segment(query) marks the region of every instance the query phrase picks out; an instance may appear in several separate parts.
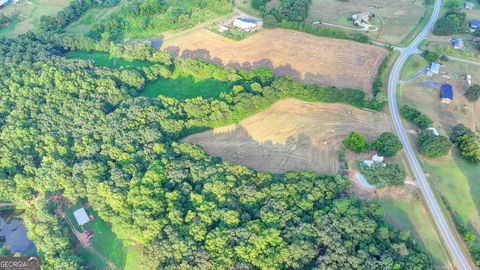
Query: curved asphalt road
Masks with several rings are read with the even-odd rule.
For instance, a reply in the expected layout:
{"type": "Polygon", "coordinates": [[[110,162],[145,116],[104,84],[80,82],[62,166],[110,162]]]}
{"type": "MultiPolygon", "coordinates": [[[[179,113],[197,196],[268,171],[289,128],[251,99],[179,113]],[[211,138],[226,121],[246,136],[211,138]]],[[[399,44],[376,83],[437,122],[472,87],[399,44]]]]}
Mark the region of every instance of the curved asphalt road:
{"type": "Polygon", "coordinates": [[[439,15],[441,0],[436,0],[433,13],[428,23],[419,35],[412,41],[408,47],[400,49],[401,55],[394,65],[389,77],[388,91],[389,107],[392,119],[396,130],[403,145],[408,161],[418,183],[419,187],[425,198],[428,208],[431,213],[445,244],[453,259],[458,268],[462,270],[471,268],[454,235],[449,227],[431,188],[428,183],[408,139],[407,135],[400,118],[396,100],[396,89],[401,68],[404,64],[409,56],[416,53],[418,45],[422,41],[433,26],[439,15]]]}

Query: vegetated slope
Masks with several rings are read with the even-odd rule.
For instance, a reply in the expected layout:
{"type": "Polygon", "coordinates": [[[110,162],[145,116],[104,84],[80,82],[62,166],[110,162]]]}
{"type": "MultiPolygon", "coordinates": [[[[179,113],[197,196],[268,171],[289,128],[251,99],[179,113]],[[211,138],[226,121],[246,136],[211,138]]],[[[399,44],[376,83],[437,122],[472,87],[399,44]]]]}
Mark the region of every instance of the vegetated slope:
{"type": "Polygon", "coordinates": [[[306,102],[294,99],[286,99],[278,102],[268,109],[244,120],[238,124],[206,131],[186,137],[184,141],[199,144],[208,154],[221,157],[223,160],[250,167],[257,170],[278,173],[283,173],[289,171],[301,171],[306,170],[313,171],[321,175],[326,174],[333,174],[338,172],[338,150],[345,136],[352,131],[357,131],[372,139],[385,131],[389,131],[388,116],[384,113],[373,113],[341,104],[329,104],[306,102]]]}
{"type": "MultiPolygon", "coordinates": [[[[199,119],[231,117],[227,112],[235,110],[239,103],[232,95],[230,103],[216,99],[197,99],[181,102],[171,98],[150,99],[143,97],[134,98],[129,95],[130,78],[115,70],[95,67],[88,62],[55,56],[60,48],[30,35],[16,40],[0,40],[0,92],[0,152],[0,200],[12,200],[25,208],[24,221],[29,230],[29,235],[35,242],[46,268],[81,269],[82,260],[72,253],[72,239],[66,235],[66,224],[54,214],[55,203],[48,200],[50,193],[60,193],[72,200],[86,198],[100,216],[111,223],[113,231],[124,243],[145,245],[145,252],[140,262],[140,269],[171,269],[242,268],[279,269],[311,267],[341,269],[355,268],[370,269],[392,269],[429,268],[429,259],[417,247],[410,235],[387,227],[382,220],[384,212],[373,203],[361,204],[357,199],[346,194],[350,182],[343,176],[317,177],[311,173],[292,173],[277,176],[223,163],[207,155],[196,146],[177,142],[189,127],[199,127],[199,119]]],[[[242,99],[253,105],[252,99],[263,99],[260,95],[246,94],[242,99]]],[[[144,51],[144,58],[153,59],[158,52],[144,51]]],[[[245,79],[259,83],[263,81],[256,76],[245,79]]]]}
{"type": "Polygon", "coordinates": [[[276,75],[285,76],[290,76],[302,82],[346,88],[350,87],[364,90],[370,93],[374,78],[382,61],[387,54],[387,50],[374,46],[351,41],[319,37],[304,33],[282,29],[275,29],[262,31],[241,41],[233,41],[206,30],[201,30],[166,41],[161,48],[180,56],[200,58],[215,63],[233,67],[253,68],[260,67],[272,67],[276,75]]]}
{"type": "Polygon", "coordinates": [[[0,14],[5,16],[10,19],[10,23],[6,26],[0,27],[0,37],[14,37],[18,35],[23,34],[31,30],[37,30],[40,24],[40,18],[43,16],[49,16],[54,15],[68,5],[70,1],[68,0],[31,0],[27,1],[20,1],[19,3],[15,3],[15,1],[11,1],[8,5],[0,9],[0,14]]]}
{"type": "Polygon", "coordinates": [[[163,1],[151,0],[145,1],[135,1],[124,4],[117,10],[112,13],[109,18],[102,23],[98,24],[91,28],[90,35],[97,38],[108,36],[108,37],[119,40],[134,38],[139,38],[150,37],[166,31],[184,29],[192,27],[202,22],[213,19],[219,16],[228,14],[233,9],[228,0],[169,0],[163,1]]]}

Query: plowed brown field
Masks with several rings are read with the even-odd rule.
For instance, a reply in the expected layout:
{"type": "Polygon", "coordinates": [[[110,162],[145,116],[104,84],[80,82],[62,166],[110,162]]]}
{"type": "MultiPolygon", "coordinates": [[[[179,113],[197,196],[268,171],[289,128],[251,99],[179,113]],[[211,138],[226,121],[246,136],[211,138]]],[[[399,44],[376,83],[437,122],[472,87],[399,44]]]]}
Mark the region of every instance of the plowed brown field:
{"type": "Polygon", "coordinates": [[[205,59],[209,62],[236,68],[246,68],[271,67],[277,76],[290,76],[305,83],[313,83],[325,86],[336,86],[340,88],[355,88],[370,92],[372,88],[372,84],[380,64],[386,55],[387,50],[374,46],[351,41],[319,37],[300,32],[282,29],[264,30],[240,41],[234,41],[205,29],[192,32],[166,40],[161,48],[176,55],[205,59]]]}
{"type": "Polygon", "coordinates": [[[279,173],[294,171],[310,170],[320,174],[335,174],[339,169],[338,150],[345,136],[352,131],[359,132],[371,140],[382,132],[389,131],[390,127],[387,114],[383,113],[373,113],[341,104],[309,103],[294,99],[286,99],[278,102],[268,109],[244,120],[238,124],[206,131],[186,137],[184,141],[201,145],[208,154],[221,157],[225,161],[247,166],[258,170],[279,173]]]}

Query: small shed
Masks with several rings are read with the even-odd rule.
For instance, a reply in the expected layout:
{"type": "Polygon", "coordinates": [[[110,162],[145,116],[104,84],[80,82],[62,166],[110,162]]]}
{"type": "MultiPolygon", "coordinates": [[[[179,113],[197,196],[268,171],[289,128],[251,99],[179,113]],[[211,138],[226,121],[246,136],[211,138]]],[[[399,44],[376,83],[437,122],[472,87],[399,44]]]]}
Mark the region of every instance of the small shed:
{"type": "Polygon", "coordinates": [[[90,219],[85,209],[84,208],[80,208],[73,212],[74,215],[77,222],[79,226],[82,226],[90,221],[90,219]]]}
{"type": "Polygon", "coordinates": [[[452,41],[452,45],[454,49],[464,49],[464,43],[463,39],[459,38],[454,38],[452,41]]]}
{"type": "Polygon", "coordinates": [[[465,9],[469,9],[470,10],[474,8],[475,4],[472,2],[466,2],[464,6],[465,9]]]}
{"type": "Polygon", "coordinates": [[[449,84],[445,84],[441,86],[441,102],[446,104],[450,104],[453,100],[453,89],[451,85],[449,84]]]}
{"type": "Polygon", "coordinates": [[[219,25],[218,32],[220,33],[224,33],[229,30],[229,28],[225,26],[221,25],[220,27],[219,25]]]}
{"type": "Polygon", "coordinates": [[[476,19],[473,19],[469,21],[469,27],[472,29],[476,29],[480,27],[480,20],[476,19]]]}
{"type": "Polygon", "coordinates": [[[430,76],[434,76],[432,75],[437,74],[438,76],[440,69],[441,65],[438,63],[432,62],[430,66],[427,70],[427,75],[430,76]]]}
{"type": "Polygon", "coordinates": [[[430,127],[426,129],[430,131],[436,136],[439,136],[439,134],[437,130],[435,130],[437,129],[433,127],[430,127]]]}

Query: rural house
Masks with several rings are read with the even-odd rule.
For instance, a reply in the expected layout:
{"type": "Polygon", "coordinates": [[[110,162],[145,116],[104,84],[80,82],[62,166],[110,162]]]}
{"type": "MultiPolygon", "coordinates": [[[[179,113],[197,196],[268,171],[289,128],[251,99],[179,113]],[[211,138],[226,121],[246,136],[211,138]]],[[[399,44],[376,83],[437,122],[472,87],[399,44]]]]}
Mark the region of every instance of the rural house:
{"type": "Polygon", "coordinates": [[[459,38],[454,38],[452,41],[452,45],[454,49],[464,49],[464,44],[463,39],[459,38]]]}
{"type": "Polygon", "coordinates": [[[234,20],[233,25],[234,26],[244,31],[249,32],[254,30],[259,26],[261,25],[261,21],[258,20],[253,18],[242,17],[234,20]]]}
{"type": "Polygon", "coordinates": [[[430,66],[427,70],[427,75],[431,77],[432,76],[435,74],[436,75],[438,75],[440,70],[441,65],[438,63],[432,62],[430,66]]]}
{"type": "Polygon", "coordinates": [[[480,20],[476,19],[472,19],[474,20],[470,20],[469,23],[469,27],[472,29],[478,29],[476,28],[480,27],[480,20]]]}
{"type": "Polygon", "coordinates": [[[82,226],[90,221],[90,219],[85,209],[84,208],[80,208],[73,212],[75,218],[79,226],[82,226]]]}
{"type": "Polygon", "coordinates": [[[0,0],[0,8],[2,8],[6,6],[10,1],[11,0],[0,0]]]}
{"type": "Polygon", "coordinates": [[[466,9],[472,10],[474,7],[475,6],[473,2],[466,2],[464,6],[465,10],[466,9]]]}
{"type": "Polygon", "coordinates": [[[378,156],[376,153],[372,158],[371,160],[364,160],[363,162],[366,166],[370,167],[375,163],[380,163],[384,165],[385,167],[385,164],[383,164],[384,160],[384,157],[382,156],[378,156]]]}
{"type": "Polygon", "coordinates": [[[364,12],[360,13],[352,15],[352,18],[354,25],[360,26],[364,24],[362,23],[368,23],[371,16],[372,15],[368,12],[364,12]]]}
{"type": "Polygon", "coordinates": [[[449,84],[445,84],[441,86],[441,102],[446,104],[450,104],[453,100],[453,89],[451,85],[449,84]]]}

